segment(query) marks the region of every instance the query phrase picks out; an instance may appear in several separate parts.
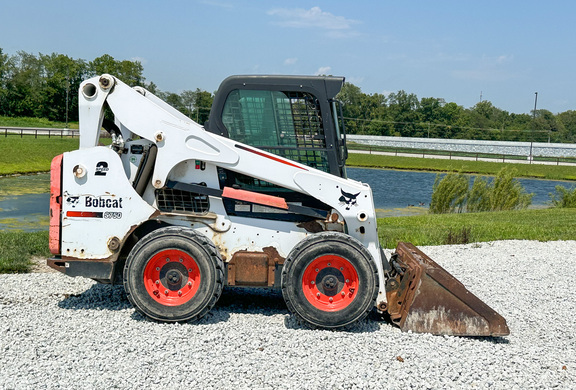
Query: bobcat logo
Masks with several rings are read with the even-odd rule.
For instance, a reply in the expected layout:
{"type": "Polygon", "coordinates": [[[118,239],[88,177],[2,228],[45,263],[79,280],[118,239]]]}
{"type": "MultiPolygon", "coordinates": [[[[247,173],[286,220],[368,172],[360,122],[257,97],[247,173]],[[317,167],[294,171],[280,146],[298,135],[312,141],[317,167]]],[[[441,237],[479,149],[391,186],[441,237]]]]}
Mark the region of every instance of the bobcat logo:
{"type": "Polygon", "coordinates": [[[357,201],[356,199],[360,192],[355,194],[348,193],[344,191],[341,188],[341,196],[339,199],[340,202],[346,204],[346,210],[350,210],[351,205],[352,206],[357,205],[357,201]]]}
{"type": "Polygon", "coordinates": [[[66,201],[70,206],[74,208],[79,202],[79,196],[68,196],[66,200],[66,201]]]}

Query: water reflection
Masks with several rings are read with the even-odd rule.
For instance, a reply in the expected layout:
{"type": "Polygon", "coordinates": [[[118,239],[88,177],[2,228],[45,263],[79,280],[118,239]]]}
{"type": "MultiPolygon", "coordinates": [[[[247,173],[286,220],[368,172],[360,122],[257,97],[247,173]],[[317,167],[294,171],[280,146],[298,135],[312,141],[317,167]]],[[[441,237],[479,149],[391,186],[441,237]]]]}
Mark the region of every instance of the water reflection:
{"type": "MultiPolygon", "coordinates": [[[[431,199],[433,186],[437,173],[375,169],[357,168],[347,168],[348,176],[353,179],[367,183],[372,187],[375,206],[379,217],[392,216],[406,216],[427,213],[431,199]]],[[[550,201],[549,193],[554,193],[558,184],[571,189],[576,183],[567,181],[560,181],[529,179],[518,179],[528,193],[534,193],[531,208],[539,208],[546,207],[550,201]]],[[[471,175],[469,180],[473,181],[476,176],[471,175]]]]}
{"type": "MultiPolygon", "coordinates": [[[[422,214],[427,212],[431,199],[432,189],[436,174],[427,172],[402,171],[360,168],[348,168],[348,176],[353,179],[368,183],[372,188],[375,206],[379,217],[396,216],[406,216],[422,214]]],[[[41,174],[13,177],[0,178],[0,230],[14,230],[19,229],[27,231],[47,230],[49,223],[49,174],[41,174]]],[[[576,184],[572,182],[526,179],[519,179],[528,193],[535,193],[531,207],[545,207],[550,200],[549,193],[555,193],[555,186],[560,185],[570,188],[576,184]]]]}
{"type": "Polygon", "coordinates": [[[49,174],[44,174],[35,175],[28,175],[0,178],[0,230],[15,230],[34,231],[47,230],[49,225],[49,174]]]}

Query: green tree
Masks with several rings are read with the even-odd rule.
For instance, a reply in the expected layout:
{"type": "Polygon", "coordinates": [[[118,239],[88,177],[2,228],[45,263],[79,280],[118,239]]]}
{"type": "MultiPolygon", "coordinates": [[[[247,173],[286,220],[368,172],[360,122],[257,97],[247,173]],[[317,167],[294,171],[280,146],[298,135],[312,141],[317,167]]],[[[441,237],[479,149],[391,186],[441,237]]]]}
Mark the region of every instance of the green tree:
{"type": "Polygon", "coordinates": [[[213,102],[213,95],[209,92],[200,89],[196,89],[195,94],[194,105],[194,109],[192,113],[192,117],[196,122],[200,124],[204,124],[208,120],[210,112],[211,107],[213,102]]]}
{"type": "Polygon", "coordinates": [[[83,60],[76,60],[64,55],[54,53],[50,55],[40,55],[40,59],[44,70],[44,87],[42,93],[42,99],[51,104],[44,104],[43,109],[42,116],[51,120],[64,121],[67,119],[72,120],[78,120],[78,94],[77,92],[81,82],[87,77],[87,63],[83,60]]]}
{"type": "Polygon", "coordinates": [[[449,102],[442,106],[440,112],[440,122],[442,125],[437,126],[437,133],[440,138],[449,139],[456,138],[462,128],[468,126],[468,117],[463,107],[453,102],[449,102]]]}
{"type": "Polygon", "coordinates": [[[561,123],[564,129],[564,137],[563,142],[576,142],[576,111],[570,110],[562,113],[559,113],[556,117],[557,121],[561,123]]]}
{"type": "Polygon", "coordinates": [[[551,203],[554,207],[559,208],[576,208],[576,186],[569,189],[563,186],[555,186],[556,193],[554,194],[550,193],[551,203]]]}
{"type": "Polygon", "coordinates": [[[462,212],[465,204],[468,191],[469,179],[468,177],[461,173],[449,173],[444,175],[438,174],[435,179],[431,201],[429,208],[430,212],[436,214],[459,212],[462,212]]]}
{"type": "Polygon", "coordinates": [[[7,93],[8,95],[7,86],[7,82],[9,75],[11,67],[11,61],[9,56],[3,52],[3,48],[0,48],[0,115],[8,115],[9,113],[7,105],[7,93]]]}
{"type": "Polygon", "coordinates": [[[105,54],[88,63],[90,74],[94,76],[107,73],[119,78],[123,82],[131,86],[140,86],[144,85],[143,66],[139,61],[127,61],[129,60],[118,61],[108,54],[105,54]]]}
{"type": "Polygon", "coordinates": [[[387,117],[386,103],[387,99],[384,95],[380,94],[369,95],[362,92],[360,88],[350,83],[345,83],[337,97],[343,104],[343,115],[345,119],[346,129],[348,133],[355,134],[390,135],[391,126],[387,117]]]}
{"type": "Polygon", "coordinates": [[[21,51],[12,59],[8,72],[9,72],[6,82],[6,91],[5,95],[6,109],[10,116],[18,116],[41,117],[45,103],[42,99],[42,93],[44,81],[42,77],[43,71],[41,61],[34,55],[21,51]]]}
{"type": "Polygon", "coordinates": [[[516,170],[505,167],[499,171],[497,175],[491,183],[484,177],[476,177],[468,195],[466,209],[470,212],[499,211],[522,209],[526,208],[531,204],[533,195],[527,193],[522,185],[514,176],[516,170]]]}
{"type": "Polygon", "coordinates": [[[160,92],[157,96],[173,107],[182,112],[185,108],[182,102],[180,95],[177,94],[172,92],[160,92]]]}
{"type": "Polygon", "coordinates": [[[418,127],[419,123],[417,111],[420,104],[416,95],[412,93],[408,93],[403,90],[401,90],[396,93],[391,93],[388,97],[389,104],[388,108],[389,116],[394,123],[395,131],[395,135],[399,135],[407,137],[424,136],[422,129],[418,127]]]}

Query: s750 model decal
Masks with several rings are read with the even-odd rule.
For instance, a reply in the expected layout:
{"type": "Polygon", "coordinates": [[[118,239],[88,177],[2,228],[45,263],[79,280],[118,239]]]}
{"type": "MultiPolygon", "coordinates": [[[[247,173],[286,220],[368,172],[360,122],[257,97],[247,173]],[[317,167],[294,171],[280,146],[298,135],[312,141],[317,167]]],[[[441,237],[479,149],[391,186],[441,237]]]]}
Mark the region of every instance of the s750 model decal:
{"type": "Polygon", "coordinates": [[[79,211],[68,211],[66,214],[67,217],[89,218],[102,218],[103,214],[102,212],[79,211]]]}
{"type": "Polygon", "coordinates": [[[122,219],[122,212],[103,212],[81,211],[68,211],[66,214],[67,217],[84,218],[94,218],[115,219],[122,219]]]}

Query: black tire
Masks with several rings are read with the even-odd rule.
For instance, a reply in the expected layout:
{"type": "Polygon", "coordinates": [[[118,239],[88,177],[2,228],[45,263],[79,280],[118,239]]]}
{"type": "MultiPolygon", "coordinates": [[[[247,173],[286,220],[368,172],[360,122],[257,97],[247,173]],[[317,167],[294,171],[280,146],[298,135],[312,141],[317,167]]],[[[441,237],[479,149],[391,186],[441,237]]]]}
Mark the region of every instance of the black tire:
{"type": "Polygon", "coordinates": [[[213,243],[206,237],[189,228],[175,227],[166,227],[155,230],[143,237],[130,252],[125,263],[123,278],[124,288],[129,300],[138,312],[154,320],[168,322],[196,321],[206,315],[220,297],[223,286],[223,262],[213,243]]]}
{"type": "Polygon", "coordinates": [[[358,240],[344,234],[335,232],[323,232],[304,238],[290,253],[285,262],[282,273],[282,294],[290,312],[301,321],[315,328],[339,328],[347,326],[366,317],[375,305],[379,284],[377,268],[370,254],[358,240]]]}

